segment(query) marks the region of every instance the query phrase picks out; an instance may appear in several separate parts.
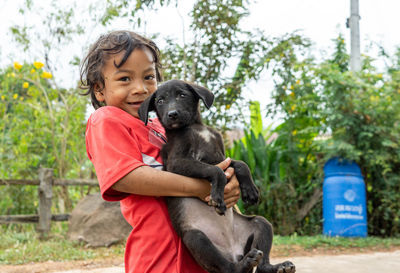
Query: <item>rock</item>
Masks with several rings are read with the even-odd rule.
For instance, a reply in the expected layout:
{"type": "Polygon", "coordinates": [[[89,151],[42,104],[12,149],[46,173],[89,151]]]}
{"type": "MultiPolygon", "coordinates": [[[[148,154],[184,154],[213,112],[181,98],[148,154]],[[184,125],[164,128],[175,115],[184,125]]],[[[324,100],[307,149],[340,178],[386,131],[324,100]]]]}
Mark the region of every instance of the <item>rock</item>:
{"type": "Polygon", "coordinates": [[[128,224],[122,215],[119,202],[107,202],[102,199],[100,193],[96,193],[87,196],[78,203],[72,212],[69,221],[68,239],[73,240],[85,241],[89,246],[95,247],[104,246],[108,246],[119,241],[126,239],[133,228],[128,224]]]}

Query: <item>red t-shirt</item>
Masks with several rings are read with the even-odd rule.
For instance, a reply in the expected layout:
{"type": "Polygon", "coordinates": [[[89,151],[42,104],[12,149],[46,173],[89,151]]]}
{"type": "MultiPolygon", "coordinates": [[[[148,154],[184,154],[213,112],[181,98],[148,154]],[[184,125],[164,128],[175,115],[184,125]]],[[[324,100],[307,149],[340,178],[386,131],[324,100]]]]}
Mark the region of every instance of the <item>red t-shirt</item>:
{"type": "Polygon", "coordinates": [[[194,260],[173,228],[169,216],[164,198],[123,193],[113,190],[111,186],[131,171],[141,166],[146,165],[162,169],[162,160],[160,154],[160,149],[165,140],[163,128],[157,119],[150,120],[147,126],[140,120],[116,107],[106,106],[98,109],[89,118],[86,131],[86,143],[87,153],[95,168],[102,196],[106,201],[120,201],[122,214],[133,229],[127,240],[125,255],[125,272],[130,273],[136,272],[141,273],[151,272],[158,273],[190,273],[205,272],[194,260]]]}

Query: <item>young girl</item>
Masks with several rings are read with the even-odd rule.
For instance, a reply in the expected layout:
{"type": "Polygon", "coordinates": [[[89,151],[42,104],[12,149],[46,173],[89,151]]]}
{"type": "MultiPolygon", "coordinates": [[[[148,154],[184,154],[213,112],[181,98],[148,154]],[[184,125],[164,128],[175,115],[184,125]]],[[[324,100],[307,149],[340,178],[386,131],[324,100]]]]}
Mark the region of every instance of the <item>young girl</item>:
{"type": "MultiPolygon", "coordinates": [[[[125,272],[190,273],[205,272],[193,259],[174,230],[171,223],[163,196],[197,197],[205,201],[209,201],[210,187],[208,181],[186,177],[161,170],[162,166],[160,150],[165,140],[164,131],[157,119],[151,120],[146,127],[138,117],[138,110],[142,102],[157,89],[157,83],[161,80],[159,50],[153,42],[135,33],[127,31],[114,31],[99,38],[90,49],[81,68],[81,86],[87,90],[86,95],[90,94],[92,103],[96,110],[89,118],[86,131],[86,141],[87,153],[95,168],[102,196],[106,201],[121,201],[121,212],[133,229],[127,240],[125,255],[125,272]]],[[[229,181],[225,188],[225,202],[229,208],[236,203],[240,195],[239,185],[232,168],[229,168],[230,158],[217,165],[226,172],[229,181]]]]}

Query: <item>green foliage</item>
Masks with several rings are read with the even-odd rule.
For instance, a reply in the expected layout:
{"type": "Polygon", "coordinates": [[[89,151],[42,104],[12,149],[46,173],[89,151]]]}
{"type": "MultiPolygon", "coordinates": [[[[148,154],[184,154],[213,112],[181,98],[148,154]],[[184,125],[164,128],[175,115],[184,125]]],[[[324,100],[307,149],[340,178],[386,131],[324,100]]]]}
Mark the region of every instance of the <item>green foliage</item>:
{"type": "MultiPolygon", "coordinates": [[[[312,58],[307,45],[302,43],[281,43],[273,51],[279,52],[271,60],[269,64],[276,78],[276,85],[273,93],[274,101],[269,107],[271,115],[277,111],[284,115],[284,126],[279,129],[279,134],[288,142],[284,145],[289,149],[290,159],[285,169],[291,170],[292,179],[301,180],[301,185],[306,186],[317,177],[324,162],[332,156],[337,156],[356,161],[361,168],[367,187],[369,233],[373,235],[386,236],[400,235],[400,206],[399,159],[399,143],[400,135],[398,122],[400,117],[399,66],[399,54],[387,60],[388,66],[383,73],[378,73],[370,57],[364,55],[363,70],[357,74],[347,70],[349,56],[345,52],[345,43],[340,35],[335,41],[336,50],[332,57],[318,63],[312,58]],[[299,163],[313,166],[317,162],[320,167],[295,171],[299,163]],[[328,136],[326,141],[317,141],[316,136],[328,136]]],[[[315,187],[320,185],[321,179],[315,181],[315,187]]]]}
{"type": "Polygon", "coordinates": [[[255,180],[261,191],[261,201],[258,206],[245,207],[246,212],[264,215],[273,223],[276,232],[280,234],[289,234],[293,232],[300,234],[315,234],[321,232],[321,204],[318,192],[322,189],[323,178],[322,167],[329,158],[336,156],[356,161],[361,168],[367,188],[368,216],[369,234],[380,236],[400,236],[400,173],[399,121],[400,115],[400,67],[399,52],[392,58],[386,56],[389,65],[384,73],[378,73],[371,58],[364,56],[363,70],[356,74],[348,70],[348,56],[345,51],[345,43],[341,36],[334,40],[336,49],[333,55],[318,64],[309,51],[309,42],[298,36],[292,36],[280,40],[268,54],[268,66],[273,72],[275,87],[273,91],[274,101],[268,107],[270,116],[279,113],[283,116],[283,123],[273,130],[277,135],[276,139],[269,143],[268,137],[256,136],[252,130],[246,132],[245,138],[235,143],[233,148],[227,153],[232,157],[244,160],[250,166],[255,180]]]}
{"type": "Polygon", "coordinates": [[[249,106],[250,110],[250,127],[256,136],[262,133],[263,131],[262,117],[261,114],[260,103],[257,101],[251,101],[249,106]]]}
{"type": "MultiPolygon", "coordinates": [[[[18,179],[37,179],[38,169],[42,167],[55,169],[55,177],[72,178],[86,177],[92,168],[86,168],[87,162],[84,145],[85,117],[87,102],[76,90],[56,89],[52,87],[51,81],[52,75],[43,69],[43,63],[36,62],[32,64],[22,64],[16,63],[12,66],[0,71],[0,98],[2,102],[0,108],[0,132],[1,136],[0,147],[0,177],[5,179],[9,178],[18,179]]],[[[27,213],[35,213],[37,206],[37,187],[27,186],[1,186],[0,191],[1,195],[8,198],[2,198],[0,209],[0,214],[27,213]]],[[[68,196],[66,202],[70,202],[68,196]]]]}
{"type": "Polygon", "coordinates": [[[84,34],[84,29],[82,20],[76,21],[75,4],[66,5],[55,0],[52,0],[51,4],[46,6],[46,13],[43,13],[43,7],[39,6],[42,2],[30,0],[25,2],[25,5],[18,11],[27,18],[40,18],[42,21],[39,29],[33,20],[26,20],[22,23],[15,24],[10,28],[15,44],[21,46],[24,52],[29,51],[30,57],[44,60],[47,69],[53,73],[60,69],[60,63],[55,54],[62,52],[65,56],[65,51],[70,44],[78,37],[84,34]]]}
{"type": "MultiPolygon", "coordinates": [[[[112,23],[113,20],[124,17],[128,18],[130,23],[132,23],[136,26],[140,26],[142,22],[145,18],[143,11],[147,8],[148,9],[153,9],[157,8],[157,4],[162,7],[163,6],[168,6],[173,1],[169,0],[138,0],[134,1],[122,0],[107,0],[103,15],[101,16],[100,23],[105,26],[112,23]]],[[[96,6],[100,5],[101,7],[103,1],[99,1],[94,5],[96,6]]],[[[179,1],[175,0],[176,6],[179,1]]]]}
{"type": "Polygon", "coordinates": [[[228,1],[210,0],[206,1],[197,1],[193,7],[191,13],[192,21],[190,27],[191,33],[194,37],[192,41],[184,42],[183,46],[171,39],[167,40],[168,46],[162,50],[164,65],[165,79],[177,78],[199,83],[213,91],[215,99],[212,111],[205,111],[205,120],[224,129],[233,121],[242,118],[240,109],[247,101],[241,96],[246,83],[251,80],[257,79],[264,68],[265,52],[270,48],[270,43],[263,33],[256,31],[250,33],[240,28],[240,21],[248,15],[248,1],[238,1],[234,0],[228,1]],[[231,65],[233,59],[238,61],[235,71],[231,74],[226,72],[227,67],[231,65]]]}
{"type": "MultiPolygon", "coordinates": [[[[316,174],[318,167],[317,163],[312,161],[311,147],[294,147],[292,137],[281,133],[285,130],[281,128],[276,130],[275,134],[271,131],[264,136],[261,134],[255,135],[253,130],[245,131],[245,137],[239,141],[235,142],[233,147],[227,150],[227,155],[238,160],[242,160],[248,164],[251,170],[253,178],[260,191],[260,200],[258,204],[253,206],[248,206],[244,205],[244,212],[247,214],[256,214],[265,216],[273,225],[275,234],[291,234],[295,231],[300,234],[317,234],[321,232],[320,222],[321,208],[320,206],[309,215],[303,219],[299,214],[300,209],[307,204],[315,189],[322,182],[320,177],[311,177],[310,173],[316,174]],[[279,135],[274,141],[275,136],[277,131],[279,135]]],[[[285,127],[284,123],[281,127],[285,127]]]]}

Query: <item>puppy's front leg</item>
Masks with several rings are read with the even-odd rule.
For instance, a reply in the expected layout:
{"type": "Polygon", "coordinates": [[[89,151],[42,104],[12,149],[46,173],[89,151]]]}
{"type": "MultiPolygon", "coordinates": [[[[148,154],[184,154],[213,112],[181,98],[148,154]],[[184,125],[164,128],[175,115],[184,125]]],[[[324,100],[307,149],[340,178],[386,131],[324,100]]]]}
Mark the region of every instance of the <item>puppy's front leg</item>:
{"type": "Polygon", "coordinates": [[[219,167],[200,162],[195,160],[182,158],[174,158],[174,160],[167,161],[165,165],[166,170],[175,173],[190,177],[204,179],[208,180],[211,184],[211,198],[210,202],[212,206],[214,206],[217,212],[222,215],[226,212],[226,205],[224,202],[224,188],[226,184],[227,180],[225,175],[223,171],[219,167]]]}

